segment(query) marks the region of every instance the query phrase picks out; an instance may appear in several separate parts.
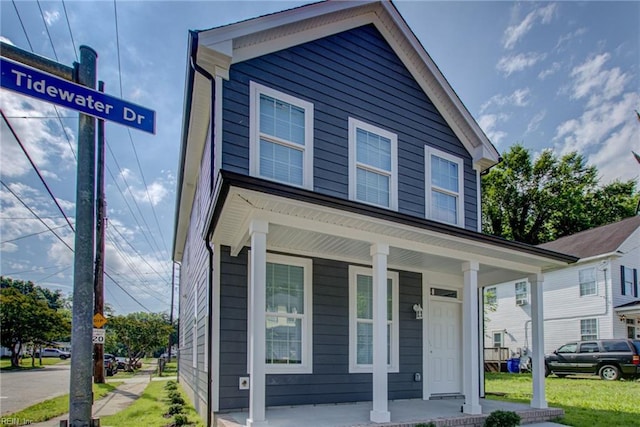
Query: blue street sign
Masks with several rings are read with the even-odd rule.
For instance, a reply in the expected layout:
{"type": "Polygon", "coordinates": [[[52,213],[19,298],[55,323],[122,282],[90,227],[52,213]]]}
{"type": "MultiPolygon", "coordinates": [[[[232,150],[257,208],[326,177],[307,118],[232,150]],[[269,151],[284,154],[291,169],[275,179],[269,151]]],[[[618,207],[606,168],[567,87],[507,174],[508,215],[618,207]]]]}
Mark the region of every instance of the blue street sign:
{"type": "Polygon", "coordinates": [[[132,127],[155,135],[155,111],[105,94],[95,90],[66,80],[5,58],[0,58],[1,64],[1,76],[0,87],[7,89],[48,102],[81,112],[98,118],[132,127]]]}

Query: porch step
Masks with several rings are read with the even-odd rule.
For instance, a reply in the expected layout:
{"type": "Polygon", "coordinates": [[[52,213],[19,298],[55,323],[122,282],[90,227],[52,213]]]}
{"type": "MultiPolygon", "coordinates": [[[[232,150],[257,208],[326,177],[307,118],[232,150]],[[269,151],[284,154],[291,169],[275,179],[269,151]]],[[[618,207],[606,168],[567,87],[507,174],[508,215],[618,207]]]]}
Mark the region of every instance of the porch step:
{"type": "Polygon", "coordinates": [[[464,400],[464,395],[457,393],[440,393],[436,394],[432,394],[429,399],[430,400],[435,400],[454,399],[459,399],[464,400]]]}

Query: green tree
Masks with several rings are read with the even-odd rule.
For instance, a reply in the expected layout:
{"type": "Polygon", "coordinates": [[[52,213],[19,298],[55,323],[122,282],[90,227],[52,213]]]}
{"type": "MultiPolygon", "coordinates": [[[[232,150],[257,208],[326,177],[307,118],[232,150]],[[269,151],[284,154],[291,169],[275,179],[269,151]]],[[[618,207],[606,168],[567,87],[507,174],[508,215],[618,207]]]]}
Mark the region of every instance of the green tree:
{"type": "Polygon", "coordinates": [[[167,314],[137,312],[126,315],[113,316],[108,319],[107,328],[107,336],[112,335],[112,338],[107,338],[109,344],[123,348],[129,360],[129,365],[134,366],[146,354],[167,346],[169,338],[169,334],[173,331],[173,327],[170,323],[167,314]]]}
{"type": "Polygon", "coordinates": [[[539,244],[584,230],[617,221],[633,215],[639,195],[634,179],[624,182],[618,181],[600,186],[597,167],[587,165],[583,157],[575,152],[559,157],[550,150],[545,150],[533,161],[530,151],[518,144],[510,148],[503,156],[503,161],[482,177],[482,218],[483,232],[530,244],[539,244]]]}
{"type": "Polygon", "coordinates": [[[43,292],[43,289],[30,282],[16,281],[0,276],[0,311],[1,345],[10,349],[11,353],[11,366],[19,367],[19,356],[24,345],[29,343],[38,344],[46,343],[69,334],[70,330],[70,323],[62,313],[51,307],[51,301],[45,296],[53,293],[43,292]]]}

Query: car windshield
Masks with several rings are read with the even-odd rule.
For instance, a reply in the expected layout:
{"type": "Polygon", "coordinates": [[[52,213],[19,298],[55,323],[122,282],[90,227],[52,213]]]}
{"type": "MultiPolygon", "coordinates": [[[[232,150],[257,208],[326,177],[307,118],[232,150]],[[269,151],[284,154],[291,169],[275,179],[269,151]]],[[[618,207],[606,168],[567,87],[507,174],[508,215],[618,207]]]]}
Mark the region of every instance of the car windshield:
{"type": "Polygon", "coordinates": [[[632,340],[633,344],[636,349],[637,353],[640,354],[640,340],[632,340]]]}

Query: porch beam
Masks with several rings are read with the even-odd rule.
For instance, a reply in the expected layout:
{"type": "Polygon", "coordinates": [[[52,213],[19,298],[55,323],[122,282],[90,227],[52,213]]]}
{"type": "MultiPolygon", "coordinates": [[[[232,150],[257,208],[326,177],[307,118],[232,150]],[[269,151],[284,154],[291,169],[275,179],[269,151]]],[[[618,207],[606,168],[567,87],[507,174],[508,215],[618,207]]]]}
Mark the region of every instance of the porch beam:
{"type": "Polygon", "coordinates": [[[378,243],[372,245],[370,251],[372,258],[373,273],[372,277],[373,295],[373,373],[372,377],[373,385],[373,409],[370,413],[370,421],[378,423],[390,422],[390,413],[388,409],[388,394],[387,327],[387,257],[389,253],[389,245],[378,243]]]}
{"type": "Polygon", "coordinates": [[[247,427],[260,427],[267,426],[265,401],[266,387],[266,374],[265,366],[266,344],[265,312],[266,302],[266,251],[267,245],[266,240],[269,226],[268,222],[261,220],[252,220],[249,225],[249,232],[251,239],[251,260],[250,297],[249,305],[251,316],[251,324],[249,329],[251,348],[249,354],[250,380],[249,401],[249,416],[247,420],[247,427]]]}
{"type": "Polygon", "coordinates": [[[463,293],[463,323],[462,327],[463,331],[463,341],[462,345],[463,349],[463,390],[465,398],[465,403],[463,406],[463,412],[467,414],[481,414],[482,410],[479,399],[480,390],[479,377],[479,339],[478,335],[479,325],[478,294],[478,277],[479,263],[476,261],[462,263],[462,269],[464,278],[463,293]]]}
{"type": "Polygon", "coordinates": [[[531,359],[532,367],[533,394],[531,402],[531,407],[540,409],[544,409],[548,408],[546,399],[545,384],[544,343],[544,328],[543,305],[543,277],[541,273],[530,275],[528,278],[531,288],[531,311],[532,333],[532,355],[531,359]]]}

